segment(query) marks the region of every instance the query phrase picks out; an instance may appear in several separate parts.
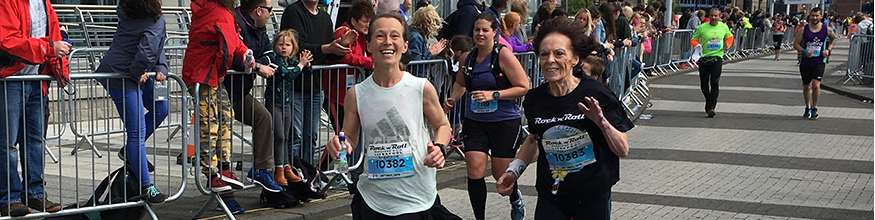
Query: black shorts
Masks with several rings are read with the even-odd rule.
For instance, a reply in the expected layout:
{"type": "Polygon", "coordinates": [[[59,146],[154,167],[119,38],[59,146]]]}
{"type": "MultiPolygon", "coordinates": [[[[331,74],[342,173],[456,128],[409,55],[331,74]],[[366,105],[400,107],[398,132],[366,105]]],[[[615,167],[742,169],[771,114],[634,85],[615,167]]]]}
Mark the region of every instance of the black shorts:
{"type": "Polygon", "coordinates": [[[823,75],[825,71],[825,63],[822,63],[812,66],[799,65],[803,84],[806,85],[810,84],[811,81],[815,79],[819,81],[821,81],[823,77],[823,75]]]}
{"type": "Polygon", "coordinates": [[[780,50],[781,48],[780,46],[783,40],[784,35],[773,35],[773,42],[775,42],[774,50],[780,50]]]}
{"type": "Polygon", "coordinates": [[[468,119],[464,120],[463,127],[464,147],[465,151],[479,151],[489,154],[493,157],[504,158],[514,158],[517,150],[524,140],[521,125],[521,119],[518,118],[499,122],[479,122],[468,119]]]}
{"type": "Polygon", "coordinates": [[[557,201],[554,199],[546,197],[538,197],[534,219],[564,219],[585,220],[606,220],[610,219],[611,207],[611,192],[609,188],[608,190],[600,190],[589,193],[586,195],[581,195],[581,200],[577,201],[557,201]]]}

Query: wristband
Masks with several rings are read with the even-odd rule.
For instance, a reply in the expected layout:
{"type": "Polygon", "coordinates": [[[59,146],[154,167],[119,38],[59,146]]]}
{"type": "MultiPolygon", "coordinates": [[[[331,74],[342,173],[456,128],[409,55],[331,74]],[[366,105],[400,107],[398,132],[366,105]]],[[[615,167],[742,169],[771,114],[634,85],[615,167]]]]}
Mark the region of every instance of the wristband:
{"type": "Polygon", "coordinates": [[[513,172],[516,176],[518,179],[522,175],[525,170],[527,166],[525,162],[523,160],[519,159],[515,159],[509,164],[507,169],[506,172],[513,172]]]}
{"type": "Polygon", "coordinates": [[[433,146],[435,146],[439,148],[441,150],[442,154],[442,155],[446,155],[447,151],[446,153],[446,146],[443,144],[433,142],[433,146]]]}

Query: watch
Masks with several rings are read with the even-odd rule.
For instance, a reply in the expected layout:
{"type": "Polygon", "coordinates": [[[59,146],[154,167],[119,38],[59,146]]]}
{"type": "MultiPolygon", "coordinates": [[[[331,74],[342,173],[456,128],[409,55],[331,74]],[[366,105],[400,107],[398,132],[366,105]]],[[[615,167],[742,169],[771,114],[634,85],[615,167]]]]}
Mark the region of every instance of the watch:
{"type": "Polygon", "coordinates": [[[442,155],[446,155],[447,154],[446,150],[446,146],[443,144],[433,142],[433,145],[437,147],[441,150],[442,154],[442,155]]]}
{"type": "Polygon", "coordinates": [[[500,94],[496,89],[493,93],[493,96],[494,100],[498,100],[500,96],[500,94]]]}
{"type": "Polygon", "coordinates": [[[261,64],[256,62],[255,68],[254,69],[255,71],[259,71],[261,67],[261,64]]]}

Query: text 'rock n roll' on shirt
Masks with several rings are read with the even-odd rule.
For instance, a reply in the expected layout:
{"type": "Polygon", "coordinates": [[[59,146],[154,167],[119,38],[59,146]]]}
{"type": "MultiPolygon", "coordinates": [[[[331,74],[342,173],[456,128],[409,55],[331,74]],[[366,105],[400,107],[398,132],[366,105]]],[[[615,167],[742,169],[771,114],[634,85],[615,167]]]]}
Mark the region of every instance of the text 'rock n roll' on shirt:
{"type": "Polygon", "coordinates": [[[422,163],[427,155],[427,144],[431,139],[425,123],[426,119],[423,113],[423,91],[426,79],[416,77],[405,71],[404,76],[396,85],[387,88],[377,85],[370,76],[361,83],[355,85],[356,105],[360,113],[360,118],[365,158],[365,167],[357,185],[362,197],[370,208],[384,215],[393,216],[424,211],[432,207],[437,196],[436,181],[436,169],[427,167],[422,163]]]}
{"type": "Polygon", "coordinates": [[[536,186],[539,197],[556,201],[580,201],[582,195],[596,191],[609,190],[619,179],[619,157],[611,151],[603,133],[597,125],[577,107],[577,103],[586,103],[584,97],[592,97],[598,100],[604,116],[611,125],[621,132],[625,132],[633,128],[634,124],[629,120],[615,95],[603,83],[588,77],[583,77],[578,85],[571,93],[558,97],[549,94],[548,83],[528,91],[523,105],[528,122],[530,133],[540,137],[538,145],[539,149],[536,186]]]}

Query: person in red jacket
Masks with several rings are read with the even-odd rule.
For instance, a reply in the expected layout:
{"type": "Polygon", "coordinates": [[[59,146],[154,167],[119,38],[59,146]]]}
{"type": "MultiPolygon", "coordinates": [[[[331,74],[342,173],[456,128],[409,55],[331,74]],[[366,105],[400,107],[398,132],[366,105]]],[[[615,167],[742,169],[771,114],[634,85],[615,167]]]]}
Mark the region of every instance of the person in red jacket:
{"type": "MultiPolygon", "coordinates": [[[[22,216],[30,213],[34,209],[45,212],[55,212],[61,209],[60,205],[46,199],[43,176],[44,168],[44,107],[47,103],[46,97],[48,82],[42,81],[13,81],[0,82],[0,105],[6,108],[0,108],[0,162],[0,176],[5,176],[6,180],[0,181],[0,213],[4,216],[22,216]],[[21,178],[18,172],[19,157],[24,160],[21,178]]],[[[0,77],[28,75],[49,75],[58,80],[59,87],[65,87],[70,81],[65,57],[70,53],[71,45],[63,41],[57,16],[48,0],[5,0],[0,3],[0,30],[0,77]]]]}
{"type": "Polygon", "coordinates": [[[202,171],[210,180],[207,184],[211,191],[217,193],[222,193],[226,204],[232,214],[242,213],[244,209],[235,201],[229,192],[231,188],[242,189],[245,185],[237,179],[234,173],[230,171],[231,151],[230,143],[231,133],[231,104],[228,94],[221,84],[233,60],[232,56],[243,59],[245,64],[249,68],[255,68],[254,58],[251,50],[246,47],[239,37],[235,24],[235,17],[230,13],[236,4],[234,0],[193,0],[191,4],[192,14],[189,36],[190,42],[187,47],[182,69],[183,80],[192,96],[199,96],[198,104],[200,135],[200,162],[202,171]],[[197,84],[201,84],[199,88],[194,90],[197,84]]]}

